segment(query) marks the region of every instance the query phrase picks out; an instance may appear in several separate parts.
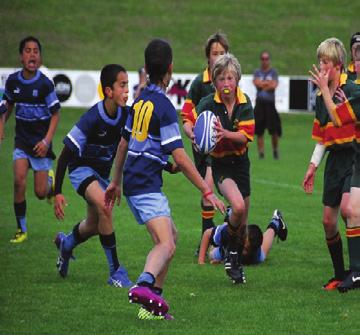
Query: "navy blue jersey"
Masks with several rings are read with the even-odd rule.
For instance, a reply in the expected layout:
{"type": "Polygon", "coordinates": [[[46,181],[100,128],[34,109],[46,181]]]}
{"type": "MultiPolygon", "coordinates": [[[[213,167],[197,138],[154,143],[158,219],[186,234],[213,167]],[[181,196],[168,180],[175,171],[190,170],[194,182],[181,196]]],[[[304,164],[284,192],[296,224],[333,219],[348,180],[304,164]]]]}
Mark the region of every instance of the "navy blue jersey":
{"type": "MultiPolygon", "coordinates": [[[[35,76],[28,80],[24,79],[22,75],[22,71],[15,72],[8,77],[5,86],[5,91],[3,97],[3,101],[0,105],[0,114],[5,113],[6,109],[4,101],[11,105],[16,104],[15,116],[16,120],[15,147],[23,150],[30,155],[34,155],[33,147],[46,136],[49,126],[52,114],[60,109],[60,105],[54,89],[54,85],[51,80],[46,77],[41,71],[37,70],[35,76]]],[[[55,158],[50,146],[46,157],[55,158]]]]}
{"type": "Polygon", "coordinates": [[[80,166],[85,166],[90,167],[96,171],[102,178],[109,178],[110,172],[117,148],[123,133],[128,114],[129,107],[119,107],[115,118],[110,118],[105,109],[104,101],[100,101],[83,114],[80,119],[68,133],[63,142],[74,154],[68,165],[70,172],[80,166]]]}
{"type": "Polygon", "coordinates": [[[162,171],[168,160],[168,156],[173,150],[183,147],[176,111],[172,104],[165,94],[158,86],[152,84],[145,88],[141,94],[135,101],[130,112],[126,125],[126,129],[124,137],[129,141],[128,154],[124,169],[123,184],[124,194],[128,196],[149,193],[157,193],[161,192],[162,180],[162,171]]]}

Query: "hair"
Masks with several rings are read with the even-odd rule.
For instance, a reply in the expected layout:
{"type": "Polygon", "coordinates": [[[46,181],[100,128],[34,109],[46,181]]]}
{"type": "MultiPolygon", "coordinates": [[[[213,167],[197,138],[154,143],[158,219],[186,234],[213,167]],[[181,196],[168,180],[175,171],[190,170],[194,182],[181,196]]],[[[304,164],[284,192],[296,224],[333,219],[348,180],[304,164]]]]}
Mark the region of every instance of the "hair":
{"type": "Polygon", "coordinates": [[[345,63],[346,65],[346,52],[345,48],[343,44],[339,39],[335,38],[329,38],[322,42],[321,42],[317,49],[317,58],[319,59],[324,58],[328,59],[333,62],[334,65],[341,65],[343,70],[345,63]]]}
{"type": "Polygon", "coordinates": [[[162,39],[153,39],[147,46],[145,50],[145,62],[146,70],[148,74],[150,82],[155,84],[161,82],[168,71],[169,67],[172,63],[172,50],[170,44],[166,41],[162,39]]]}
{"type": "Polygon", "coordinates": [[[358,32],[354,33],[351,37],[350,42],[350,51],[352,48],[353,44],[360,42],[360,32],[358,32]]]}
{"type": "Polygon", "coordinates": [[[242,260],[244,264],[250,264],[255,256],[258,250],[261,246],[263,241],[263,234],[261,230],[258,225],[252,224],[251,224],[247,226],[247,232],[246,237],[249,243],[248,254],[244,255],[242,260]]]}
{"type": "Polygon", "coordinates": [[[19,44],[19,54],[22,54],[24,49],[27,42],[33,42],[37,43],[40,52],[41,54],[42,49],[40,41],[36,38],[32,36],[28,36],[21,40],[19,44]]]}
{"type": "Polygon", "coordinates": [[[216,78],[225,70],[227,70],[233,72],[237,78],[238,82],[241,78],[241,66],[235,56],[229,53],[228,53],[219,57],[216,61],[212,70],[211,74],[213,83],[215,83],[216,78]]]}
{"type": "Polygon", "coordinates": [[[126,74],[126,69],[122,66],[118,64],[108,64],[103,67],[101,71],[100,78],[102,89],[104,95],[106,98],[105,89],[107,87],[113,87],[114,82],[116,82],[118,74],[121,72],[125,72],[126,74]]]}
{"type": "Polygon", "coordinates": [[[226,35],[222,33],[219,31],[217,31],[217,32],[210,36],[206,42],[205,47],[205,54],[208,59],[210,57],[210,53],[211,47],[213,43],[219,43],[225,49],[226,53],[229,51],[229,44],[226,35]]]}
{"type": "Polygon", "coordinates": [[[266,49],[264,50],[260,53],[260,58],[264,55],[262,54],[266,54],[264,53],[268,54],[270,60],[271,58],[271,53],[267,50],[266,49]]]}

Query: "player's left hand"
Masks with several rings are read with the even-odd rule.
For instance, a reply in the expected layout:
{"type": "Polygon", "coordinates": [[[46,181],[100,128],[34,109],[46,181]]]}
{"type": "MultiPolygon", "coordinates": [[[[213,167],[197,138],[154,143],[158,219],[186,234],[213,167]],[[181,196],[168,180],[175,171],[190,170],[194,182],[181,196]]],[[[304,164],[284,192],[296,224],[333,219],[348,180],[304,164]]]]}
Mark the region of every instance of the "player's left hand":
{"type": "Polygon", "coordinates": [[[335,96],[339,101],[341,103],[345,102],[347,99],[347,98],[343,90],[339,87],[338,87],[335,93],[335,96]]]}
{"type": "Polygon", "coordinates": [[[44,141],[40,141],[34,146],[33,150],[35,154],[36,157],[40,157],[42,158],[46,156],[48,150],[48,146],[44,143],[42,142],[44,141]]]}
{"type": "Polygon", "coordinates": [[[311,81],[316,85],[318,86],[321,91],[325,88],[329,87],[328,86],[330,69],[326,71],[319,71],[319,70],[315,64],[313,64],[313,71],[310,70],[309,73],[311,74],[312,78],[310,78],[310,82],[311,81]]]}
{"type": "Polygon", "coordinates": [[[212,206],[216,209],[220,210],[221,213],[224,214],[226,209],[226,207],[224,203],[219,199],[217,197],[214,193],[209,193],[211,194],[206,195],[205,199],[209,202],[210,202],[212,206]]]}
{"type": "Polygon", "coordinates": [[[219,142],[221,139],[226,138],[229,131],[223,128],[223,127],[219,118],[218,116],[214,128],[216,131],[217,142],[219,142]]]}

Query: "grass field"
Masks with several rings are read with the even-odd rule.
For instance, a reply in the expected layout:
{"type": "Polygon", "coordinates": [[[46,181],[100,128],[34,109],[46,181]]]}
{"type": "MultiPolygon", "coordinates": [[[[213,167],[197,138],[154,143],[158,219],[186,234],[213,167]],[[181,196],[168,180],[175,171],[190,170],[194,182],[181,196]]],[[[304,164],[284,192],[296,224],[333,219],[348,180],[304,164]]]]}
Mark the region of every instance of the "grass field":
{"type": "Polygon", "coordinates": [[[348,49],[351,34],[360,30],[358,16],[360,9],[360,2],[352,0],[280,0],[276,1],[268,0],[247,1],[243,0],[194,1],[190,0],[177,1],[149,0],[140,1],[124,0],[108,0],[104,1],[88,0],[77,1],[71,0],[58,1],[54,0],[3,0],[1,4],[0,17],[1,44],[0,53],[0,66],[14,67],[19,65],[17,50],[20,39],[29,34],[37,35],[43,43],[45,65],[50,68],[84,69],[97,70],[107,63],[119,62],[129,70],[137,70],[143,63],[143,50],[148,41],[155,37],[163,37],[170,41],[174,50],[175,72],[198,72],[203,68],[205,60],[203,46],[208,36],[218,29],[222,29],[228,36],[232,52],[238,57],[242,65],[243,73],[252,73],[259,63],[259,53],[266,48],[273,52],[273,63],[282,75],[307,75],[309,69],[316,60],[316,49],[320,42],[326,38],[334,36],[340,38],[348,49]]]}
{"type": "MultiPolygon", "coordinates": [[[[342,295],[337,292],[323,292],[321,285],[332,276],[329,258],[324,240],[321,222],[321,204],[322,168],[318,172],[314,195],[306,197],[300,186],[313,146],[310,138],[312,115],[282,115],[284,134],[281,144],[281,160],[273,161],[268,145],[266,160],[258,161],[254,143],[250,148],[252,183],[250,222],[257,223],[265,230],[274,208],[280,208],[289,226],[289,236],[286,242],[275,243],[267,261],[262,266],[246,267],[247,284],[234,287],[225,276],[223,266],[197,265],[193,255],[200,237],[199,194],[185,179],[183,175],[165,175],[164,190],[169,198],[174,219],[179,231],[178,247],[165,288],[165,294],[176,320],[172,322],[145,322],[137,320],[137,308],[127,303],[127,290],[107,286],[107,265],[98,239],[94,238],[76,249],[77,260],[71,263],[69,277],[64,280],[58,276],[55,266],[57,252],[52,241],[56,233],[61,230],[68,232],[84,215],[84,203],[75,193],[66,179],[63,189],[69,204],[64,222],[57,222],[48,203],[35,200],[33,193],[33,177],[29,174],[27,191],[29,239],[21,245],[10,245],[9,240],[15,231],[15,221],[12,208],[12,180],[11,157],[14,122],[13,117],[6,126],[6,138],[1,147],[0,156],[1,177],[0,182],[0,334],[166,334],[213,334],[217,333],[252,334],[337,334],[341,333],[358,334],[360,327],[358,316],[359,292],[351,292],[342,295]]],[[[134,281],[142,269],[151,242],[145,229],[137,225],[124,202],[114,211],[119,255],[134,281]]],[[[78,118],[80,110],[64,109],[55,141],[55,151],[60,152],[62,138],[78,118]]],[[[216,222],[221,223],[221,215],[216,215],[216,222]]]]}

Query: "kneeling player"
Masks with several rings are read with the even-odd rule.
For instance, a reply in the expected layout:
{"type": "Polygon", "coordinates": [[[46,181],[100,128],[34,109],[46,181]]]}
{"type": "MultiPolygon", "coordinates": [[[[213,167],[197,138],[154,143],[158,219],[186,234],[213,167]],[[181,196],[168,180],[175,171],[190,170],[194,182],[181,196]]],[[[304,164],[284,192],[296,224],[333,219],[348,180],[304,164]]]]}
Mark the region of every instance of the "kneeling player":
{"type": "Polygon", "coordinates": [[[126,103],[128,95],[128,76],[125,69],[121,66],[116,64],[105,65],[101,72],[101,83],[105,99],[99,102],[84,114],[64,139],[65,145],[58,162],[55,181],[55,214],[58,219],[63,219],[66,202],[61,190],[63,180],[66,168],[68,166],[70,180],[77,193],[83,197],[87,203],[87,218],[74,226],[73,231],[66,235],[60,231],[55,239],[55,243],[60,252],[57,264],[59,274],[63,277],[67,277],[69,261],[72,256],[73,249],[78,245],[94,235],[98,235],[105,252],[110,272],[109,284],[118,287],[128,287],[132,284],[124,267],[120,266],[117,255],[115,234],[113,228],[111,210],[105,209],[104,191],[108,185],[108,179],[117,147],[122,135],[128,114],[126,103]]]}
{"type": "MultiPolygon", "coordinates": [[[[243,264],[250,265],[259,264],[264,262],[272,246],[273,240],[277,235],[281,241],[286,241],[288,229],[279,210],[275,210],[271,221],[264,234],[263,234],[258,226],[253,224],[248,225],[246,230],[244,247],[242,255],[242,260],[243,264]]],[[[209,258],[211,264],[216,264],[221,263],[224,259],[227,251],[229,238],[227,230],[228,222],[223,224],[209,229],[204,233],[201,243],[198,261],[199,264],[205,264],[206,258],[206,254],[210,245],[209,258]]]]}

